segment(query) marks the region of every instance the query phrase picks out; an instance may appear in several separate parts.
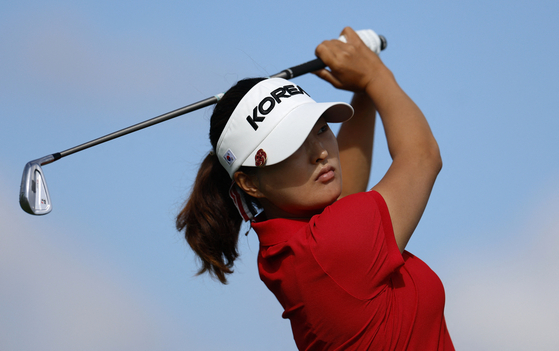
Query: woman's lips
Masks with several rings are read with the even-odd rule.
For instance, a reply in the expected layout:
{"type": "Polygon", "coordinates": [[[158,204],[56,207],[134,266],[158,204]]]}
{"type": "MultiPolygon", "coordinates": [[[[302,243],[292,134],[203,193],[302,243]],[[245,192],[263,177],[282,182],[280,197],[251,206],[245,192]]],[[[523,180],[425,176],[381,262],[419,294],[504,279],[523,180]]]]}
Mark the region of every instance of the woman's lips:
{"type": "Polygon", "coordinates": [[[335,177],[335,173],[333,168],[329,166],[325,166],[320,172],[316,180],[322,182],[327,182],[334,178],[335,177]]]}

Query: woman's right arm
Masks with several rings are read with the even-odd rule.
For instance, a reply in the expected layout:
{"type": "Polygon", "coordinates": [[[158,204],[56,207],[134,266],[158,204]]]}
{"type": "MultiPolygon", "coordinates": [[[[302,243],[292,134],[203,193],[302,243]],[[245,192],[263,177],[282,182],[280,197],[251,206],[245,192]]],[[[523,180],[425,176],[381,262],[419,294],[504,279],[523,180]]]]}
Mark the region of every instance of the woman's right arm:
{"type": "Polygon", "coordinates": [[[366,89],[377,107],[383,123],[390,153],[393,161],[386,174],[373,189],[381,194],[386,201],[391,217],[396,239],[399,249],[403,252],[421,217],[427,204],[435,180],[442,166],[442,161],[437,143],[424,116],[417,106],[397,84],[391,72],[386,69],[379,73],[378,78],[371,82],[366,89]]]}
{"type": "Polygon", "coordinates": [[[422,112],[400,87],[397,83],[391,71],[385,66],[377,55],[366,47],[351,28],[345,28],[343,32],[351,48],[335,42],[326,42],[320,50],[323,61],[330,67],[331,71],[324,70],[318,75],[340,88],[355,91],[364,91],[372,100],[382,120],[391,156],[393,161],[386,174],[373,189],[382,195],[388,206],[398,248],[403,252],[421,217],[427,204],[435,180],[442,166],[442,161],[437,143],[422,112]]]}

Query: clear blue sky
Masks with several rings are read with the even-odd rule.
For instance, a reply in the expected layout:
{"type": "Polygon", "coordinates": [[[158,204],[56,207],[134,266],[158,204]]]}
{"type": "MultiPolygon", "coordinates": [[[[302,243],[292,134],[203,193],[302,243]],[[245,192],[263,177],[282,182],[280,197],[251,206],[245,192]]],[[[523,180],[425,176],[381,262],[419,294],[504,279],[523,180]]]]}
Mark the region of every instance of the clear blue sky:
{"type": "MultiPolygon", "coordinates": [[[[446,320],[458,350],[558,350],[559,266],[555,255],[559,247],[559,21],[558,1],[381,2],[375,1],[192,2],[180,1],[18,1],[5,2],[0,13],[0,302],[0,350],[294,350],[289,323],[281,318],[281,307],[259,280],[255,262],[258,246],[255,233],[240,237],[241,257],[227,287],[205,277],[194,277],[198,264],[173,223],[208,147],[209,108],[75,154],[43,168],[55,208],[48,216],[34,217],[22,212],[17,201],[21,173],[26,162],[67,148],[224,91],[241,78],[267,75],[314,58],[314,48],[323,40],[337,37],[343,27],[370,28],[386,36],[390,45],[381,57],[428,118],[441,147],[444,166],[423,219],[407,248],[438,272],[447,290],[446,320]]],[[[337,91],[311,74],[295,80],[318,101],[350,101],[349,93],[337,91]]],[[[385,141],[379,128],[371,186],[381,178],[389,163],[385,141]]]]}

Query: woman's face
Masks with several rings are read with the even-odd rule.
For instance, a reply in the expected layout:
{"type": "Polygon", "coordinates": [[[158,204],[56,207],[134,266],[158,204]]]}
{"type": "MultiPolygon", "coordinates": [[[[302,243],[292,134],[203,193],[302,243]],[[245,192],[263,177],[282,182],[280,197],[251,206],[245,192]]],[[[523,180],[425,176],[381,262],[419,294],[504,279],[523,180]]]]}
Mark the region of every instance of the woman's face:
{"type": "Polygon", "coordinates": [[[259,193],[258,198],[265,211],[267,218],[286,218],[309,217],[320,212],[327,206],[333,203],[341,195],[342,182],[337,139],[322,116],[317,122],[301,147],[287,159],[277,164],[257,169],[255,182],[259,193]]]}

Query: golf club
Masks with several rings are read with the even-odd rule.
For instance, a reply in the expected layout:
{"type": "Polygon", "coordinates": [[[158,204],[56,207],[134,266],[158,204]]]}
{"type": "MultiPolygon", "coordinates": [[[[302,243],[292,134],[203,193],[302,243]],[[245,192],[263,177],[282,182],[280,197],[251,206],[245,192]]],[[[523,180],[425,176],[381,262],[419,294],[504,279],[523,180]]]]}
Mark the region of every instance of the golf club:
{"type": "MultiPolygon", "coordinates": [[[[223,95],[222,93],[153,118],[79,145],[61,152],[56,153],[28,162],[24,169],[21,182],[19,200],[21,208],[26,212],[33,215],[44,215],[49,213],[52,209],[52,205],[45,178],[41,166],[54,162],[61,158],[94,146],[171,119],[217,103],[223,95]]],[[[289,68],[271,76],[272,77],[291,79],[326,67],[326,65],[318,58],[311,61],[289,68]]],[[[382,36],[377,34],[373,31],[369,29],[357,31],[357,33],[363,41],[370,49],[378,54],[387,47],[387,40],[382,36]]],[[[341,36],[339,40],[346,42],[345,36],[341,36]]]]}

